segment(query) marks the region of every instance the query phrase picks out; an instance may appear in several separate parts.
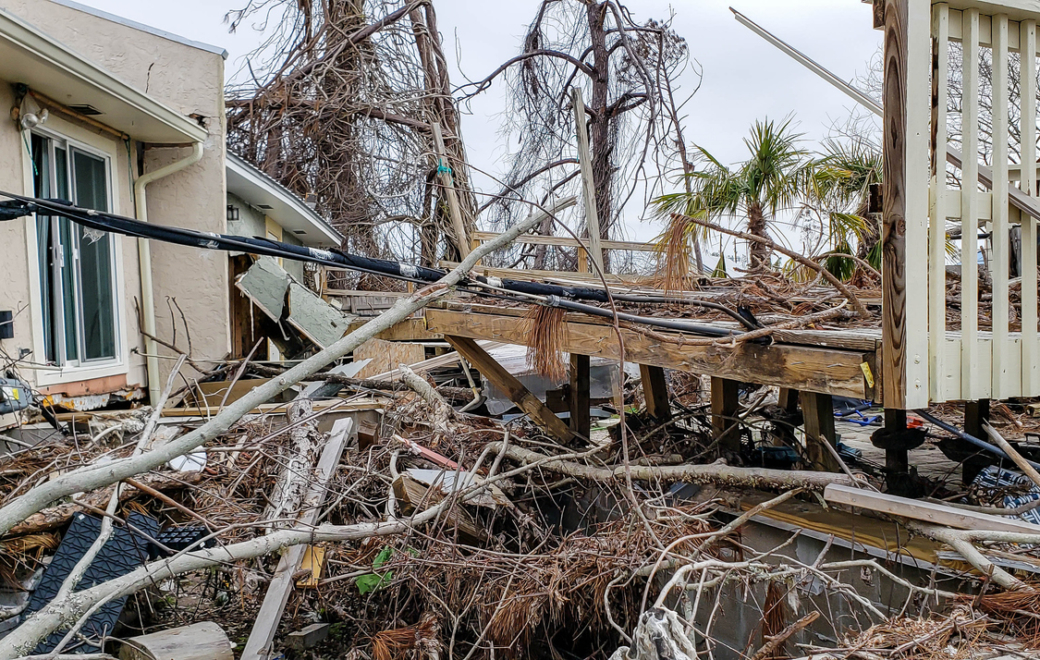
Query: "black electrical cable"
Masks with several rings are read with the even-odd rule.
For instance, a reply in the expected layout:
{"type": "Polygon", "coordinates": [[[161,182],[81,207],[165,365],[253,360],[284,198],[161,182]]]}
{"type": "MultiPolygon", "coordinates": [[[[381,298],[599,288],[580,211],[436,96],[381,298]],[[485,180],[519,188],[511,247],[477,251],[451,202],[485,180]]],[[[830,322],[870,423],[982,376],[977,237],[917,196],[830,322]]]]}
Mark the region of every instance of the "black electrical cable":
{"type": "Polygon", "coordinates": [[[638,316],[622,312],[617,312],[568,300],[555,296],[549,296],[545,304],[551,307],[558,307],[597,316],[608,318],[615,318],[638,323],[714,337],[736,337],[745,333],[739,331],[693,323],[685,321],[638,316]]]}
{"type": "MultiPolygon", "coordinates": [[[[918,410],[914,412],[927,421],[952,434],[978,447],[1005,459],[1012,460],[1005,452],[995,445],[975,437],[953,426],[946,423],[923,410],[918,410]]],[[[1040,464],[1026,459],[1035,468],[1040,469],[1040,464]]]]}
{"type": "MultiPolygon", "coordinates": [[[[118,215],[80,208],[65,200],[33,198],[0,191],[0,195],[16,200],[23,205],[20,209],[5,204],[0,220],[12,219],[40,211],[53,215],[60,215],[91,229],[203,249],[247,252],[260,255],[315,263],[420,283],[434,283],[446,275],[448,271],[355,255],[338,250],[327,250],[293,245],[267,239],[225,235],[148,223],[118,215]]],[[[613,317],[613,312],[589,305],[569,302],[566,297],[605,303],[612,299],[606,290],[586,287],[572,287],[482,276],[477,276],[475,281],[512,292],[543,297],[549,300],[556,300],[559,306],[597,316],[613,317]]],[[[739,332],[700,324],[619,313],[619,318],[658,327],[717,337],[736,336],[739,332]]],[[[758,329],[737,312],[713,303],[701,305],[724,311],[750,329],[758,329]]],[[[626,296],[613,298],[629,302],[654,302],[654,297],[626,296]]]]}
{"type": "Polygon", "coordinates": [[[750,330],[757,330],[763,327],[760,323],[754,322],[737,311],[720,304],[708,301],[694,300],[675,297],[659,296],[640,296],[628,294],[615,294],[611,297],[616,301],[638,303],[684,304],[717,310],[730,316],[750,330]]]}

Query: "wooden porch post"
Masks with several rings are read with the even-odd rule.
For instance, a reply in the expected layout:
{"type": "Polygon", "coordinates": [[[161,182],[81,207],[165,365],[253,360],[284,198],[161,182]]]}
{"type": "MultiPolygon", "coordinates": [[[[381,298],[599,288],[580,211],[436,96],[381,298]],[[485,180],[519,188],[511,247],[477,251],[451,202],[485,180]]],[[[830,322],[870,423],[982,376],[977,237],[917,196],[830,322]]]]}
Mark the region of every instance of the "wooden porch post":
{"type": "Polygon", "coordinates": [[[590,404],[590,356],[570,353],[570,395],[569,399],[570,421],[570,428],[577,435],[588,438],[591,431],[590,404]]]}
{"type": "Polygon", "coordinates": [[[660,367],[640,364],[641,379],[647,410],[650,416],[661,422],[671,419],[670,401],[664,369],[660,367]]]}
{"type": "Polygon", "coordinates": [[[739,407],[739,381],[716,377],[711,377],[711,388],[712,427],[714,435],[718,438],[721,450],[729,452],[740,452],[740,435],[736,417],[739,407]]]}

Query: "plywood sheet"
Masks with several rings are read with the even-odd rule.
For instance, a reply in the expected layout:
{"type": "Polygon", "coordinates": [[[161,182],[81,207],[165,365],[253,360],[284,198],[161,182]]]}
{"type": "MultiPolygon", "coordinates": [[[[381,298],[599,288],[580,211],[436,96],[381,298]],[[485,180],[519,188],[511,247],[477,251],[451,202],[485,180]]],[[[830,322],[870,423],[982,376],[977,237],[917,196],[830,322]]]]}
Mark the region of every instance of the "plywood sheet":
{"type": "Polygon", "coordinates": [[[403,342],[392,342],[376,339],[372,339],[359,346],[354,352],[354,360],[369,359],[371,360],[357,377],[363,379],[397,369],[400,364],[410,365],[421,362],[425,359],[425,350],[422,344],[403,342]]]}
{"type": "Polygon", "coordinates": [[[293,280],[289,285],[289,314],[287,321],[311,341],[324,349],[342,338],[355,318],[351,315],[346,315],[323,300],[315,293],[293,280]]]}

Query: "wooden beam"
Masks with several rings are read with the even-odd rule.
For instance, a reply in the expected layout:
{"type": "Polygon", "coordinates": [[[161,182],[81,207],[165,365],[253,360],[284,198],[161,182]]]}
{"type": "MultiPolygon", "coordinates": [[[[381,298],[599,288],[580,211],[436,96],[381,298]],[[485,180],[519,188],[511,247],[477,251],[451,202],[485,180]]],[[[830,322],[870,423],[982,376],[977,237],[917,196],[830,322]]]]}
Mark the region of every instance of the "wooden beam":
{"type": "MultiPolygon", "coordinates": [[[[864,399],[872,399],[875,391],[868,386],[860,365],[865,361],[873,361],[873,353],[801,346],[745,342],[733,348],[715,345],[686,345],[662,341],[626,328],[620,328],[625,345],[626,361],[742,381],[864,399]]],[[[454,336],[526,345],[530,338],[522,325],[513,315],[429,308],[426,312],[427,324],[432,331],[454,336]]],[[[617,338],[611,325],[565,321],[567,325],[562,347],[564,351],[617,360],[620,355],[617,338]]]]}
{"type": "MultiPolygon", "coordinates": [[[[303,543],[288,548],[282,555],[264,598],[263,602],[241,656],[241,660],[261,660],[268,657],[272,642],[294,583],[293,577],[301,564],[306,547],[303,543]]],[[[298,519],[297,527],[311,528],[316,522],[326,495],[326,485],[335,472],[352,429],[353,421],[347,417],[336,421],[327,439],[318,463],[313,483],[302,506],[302,512],[298,519]]]]}
{"type": "Polygon", "coordinates": [[[585,438],[589,437],[591,431],[590,398],[591,379],[590,374],[590,360],[589,356],[572,353],[570,357],[570,398],[569,402],[570,422],[570,428],[576,434],[585,438]]]}
{"type": "Polygon", "coordinates": [[[824,489],[824,499],[829,503],[846,505],[922,521],[935,525],[943,525],[959,529],[998,531],[1033,534],[1040,534],[1040,526],[1014,519],[975,512],[968,510],[876,492],[861,488],[831,484],[824,489]]]}
{"type": "Polygon", "coordinates": [[[839,472],[841,468],[833,453],[822,444],[827,443],[836,450],[836,437],[832,399],[830,394],[812,393],[807,392],[800,394],[799,398],[803,413],[807,455],[814,469],[833,472],[839,472]]]}
{"type": "Polygon", "coordinates": [[[882,375],[885,407],[895,409],[926,406],[928,402],[928,357],[927,332],[921,332],[919,321],[909,333],[907,309],[927,310],[927,264],[925,259],[906,260],[907,241],[916,246],[927,245],[928,189],[928,97],[908,94],[908,89],[927,89],[930,66],[930,4],[907,0],[885,0],[883,109],[883,170],[882,285],[884,300],[882,310],[882,375]]]}
{"type": "Polygon", "coordinates": [[[660,421],[666,421],[671,419],[670,401],[664,369],[657,366],[640,364],[641,379],[647,411],[650,416],[660,421]]]}
{"type": "Polygon", "coordinates": [[[455,188],[453,175],[444,142],[441,127],[438,122],[432,123],[434,145],[438,161],[437,166],[439,178],[443,187],[443,191],[448,207],[456,244],[463,259],[470,254],[470,241],[467,235],[461,209],[455,188]]]}
{"type": "Polygon", "coordinates": [[[725,378],[711,377],[711,392],[712,426],[713,434],[718,440],[722,451],[738,453],[740,449],[740,440],[739,425],[736,418],[739,408],[739,382],[725,378]]]}
{"type": "Polygon", "coordinates": [[[580,87],[574,86],[572,90],[572,103],[575,121],[578,150],[578,157],[583,185],[583,195],[588,233],[588,245],[590,258],[597,266],[599,273],[605,273],[601,242],[600,227],[596,202],[596,192],[591,153],[589,148],[585,107],[580,87]]]}
{"type": "Polygon", "coordinates": [[[481,347],[473,339],[463,336],[452,336],[447,332],[444,337],[466,360],[490,381],[506,393],[508,397],[538,425],[558,439],[568,441],[575,437],[573,433],[563,421],[553,413],[517,379],[498,363],[481,347]]]}

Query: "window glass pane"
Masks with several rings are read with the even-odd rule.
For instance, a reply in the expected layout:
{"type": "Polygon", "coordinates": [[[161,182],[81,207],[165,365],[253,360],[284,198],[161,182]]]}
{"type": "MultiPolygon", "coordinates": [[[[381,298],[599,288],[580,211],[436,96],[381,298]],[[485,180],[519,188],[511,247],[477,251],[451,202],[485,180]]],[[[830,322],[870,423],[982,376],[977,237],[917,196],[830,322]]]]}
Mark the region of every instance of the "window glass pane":
{"type": "MultiPolygon", "coordinates": [[[[75,229],[79,246],[79,262],[84,360],[115,358],[116,348],[111,238],[108,233],[101,233],[77,225],[75,229]]],[[[75,202],[79,206],[107,212],[109,206],[106,173],[106,161],[73,149],[73,162],[75,202]]]]}
{"type": "MultiPolygon", "coordinates": [[[[37,241],[37,256],[39,267],[41,299],[41,311],[43,319],[45,362],[56,363],[58,358],[55,352],[55,328],[53,316],[53,298],[54,294],[53,277],[54,263],[52,257],[52,251],[54,247],[51,229],[53,217],[40,214],[36,216],[37,241]]],[[[31,146],[33,170],[34,196],[42,198],[51,197],[51,176],[50,141],[38,135],[32,135],[31,146]]]]}
{"type": "MultiPolygon", "coordinates": [[[[60,291],[56,290],[56,296],[60,297],[60,306],[61,320],[64,336],[65,360],[78,360],[79,354],[75,275],[75,258],[72,223],[65,217],[56,218],[56,230],[60,253],[60,267],[59,271],[60,291]]],[[[66,148],[58,147],[54,149],[55,183],[55,195],[64,200],[70,199],[69,190],[68,155],[66,148]]]]}

